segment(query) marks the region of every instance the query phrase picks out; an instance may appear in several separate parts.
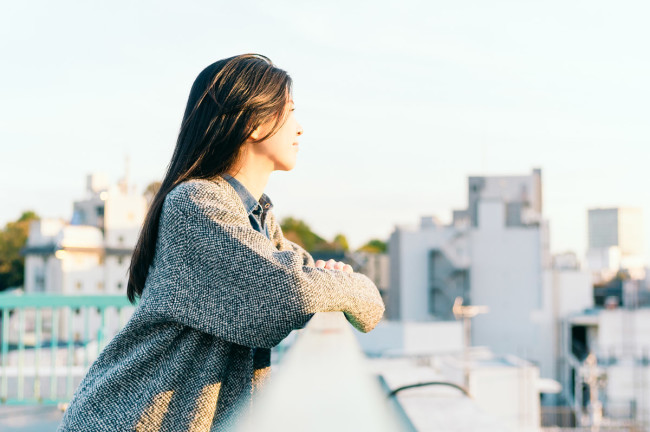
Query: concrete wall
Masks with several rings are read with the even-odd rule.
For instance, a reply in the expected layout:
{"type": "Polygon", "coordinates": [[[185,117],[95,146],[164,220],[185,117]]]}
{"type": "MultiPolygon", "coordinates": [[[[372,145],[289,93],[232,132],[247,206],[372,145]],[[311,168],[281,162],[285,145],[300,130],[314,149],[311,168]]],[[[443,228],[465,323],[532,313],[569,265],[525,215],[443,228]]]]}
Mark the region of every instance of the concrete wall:
{"type": "Polygon", "coordinates": [[[364,352],[370,355],[428,355],[444,353],[455,353],[463,351],[463,329],[462,322],[458,321],[417,322],[382,321],[369,333],[354,332],[364,352]]]}
{"type": "Polygon", "coordinates": [[[434,225],[415,228],[397,228],[391,235],[389,246],[391,265],[391,299],[388,306],[391,310],[388,316],[392,319],[399,319],[409,321],[427,321],[435,318],[429,311],[430,296],[428,275],[429,263],[429,254],[432,249],[439,249],[449,242],[456,231],[453,227],[434,225]]]}
{"type": "Polygon", "coordinates": [[[484,305],[489,307],[489,313],[477,316],[473,319],[472,340],[473,345],[486,345],[498,355],[512,354],[540,363],[547,361],[549,349],[549,338],[543,334],[548,330],[535,322],[536,311],[543,309],[542,274],[542,233],[539,227],[505,227],[505,204],[500,201],[483,201],[479,204],[478,227],[471,232],[471,301],[473,305],[484,305]]]}

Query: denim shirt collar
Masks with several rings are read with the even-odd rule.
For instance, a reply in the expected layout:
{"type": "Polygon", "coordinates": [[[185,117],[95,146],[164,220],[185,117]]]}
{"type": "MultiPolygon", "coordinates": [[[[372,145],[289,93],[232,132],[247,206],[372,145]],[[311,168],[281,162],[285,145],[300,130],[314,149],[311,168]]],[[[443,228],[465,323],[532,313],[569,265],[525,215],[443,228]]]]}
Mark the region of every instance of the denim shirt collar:
{"type": "Polygon", "coordinates": [[[240,197],[249,216],[252,214],[259,215],[267,212],[274,207],[273,206],[272,202],[268,196],[263,193],[259,201],[256,201],[254,197],[243,184],[229,174],[225,173],[220,175],[233,187],[240,197]]]}

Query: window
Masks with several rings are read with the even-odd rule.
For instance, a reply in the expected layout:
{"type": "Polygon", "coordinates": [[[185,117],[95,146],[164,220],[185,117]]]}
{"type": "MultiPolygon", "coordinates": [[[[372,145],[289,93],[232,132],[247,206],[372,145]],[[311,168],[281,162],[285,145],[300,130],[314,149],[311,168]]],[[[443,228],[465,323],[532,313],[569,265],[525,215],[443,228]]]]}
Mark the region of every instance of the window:
{"type": "Polygon", "coordinates": [[[42,292],[45,291],[45,278],[44,273],[40,271],[36,273],[35,277],[35,281],[34,290],[38,292],[42,292]]]}

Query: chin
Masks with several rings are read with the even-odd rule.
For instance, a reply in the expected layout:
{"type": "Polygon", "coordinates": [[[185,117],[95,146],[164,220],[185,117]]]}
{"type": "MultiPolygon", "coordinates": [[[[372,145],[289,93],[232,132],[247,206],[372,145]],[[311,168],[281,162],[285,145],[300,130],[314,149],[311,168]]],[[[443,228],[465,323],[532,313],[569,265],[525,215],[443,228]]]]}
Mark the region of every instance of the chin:
{"type": "Polygon", "coordinates": [[[296,163],[295,161],[291,163],[276,164],[275,170],[278,171],[290,171],[295,167],[296,163]]]}

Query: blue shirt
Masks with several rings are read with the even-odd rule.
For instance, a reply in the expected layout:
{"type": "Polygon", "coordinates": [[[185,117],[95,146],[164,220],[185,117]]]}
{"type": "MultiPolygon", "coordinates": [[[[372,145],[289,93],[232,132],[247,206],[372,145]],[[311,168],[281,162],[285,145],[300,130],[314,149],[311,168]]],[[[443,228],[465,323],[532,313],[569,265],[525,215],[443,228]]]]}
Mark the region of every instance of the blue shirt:
{"type": "Polygon", "coordinates": [[[250,223],[254,229],[270,238],[268,231],[268,226],[265,225],[265,221],[268,211],[272,209],[273,205],[270,199],[266,194],[263,194],[258,202],[243,184],[229,174],[222,174],[222,176],[236,191],[240,197],[248,213],[250,223]]]}

